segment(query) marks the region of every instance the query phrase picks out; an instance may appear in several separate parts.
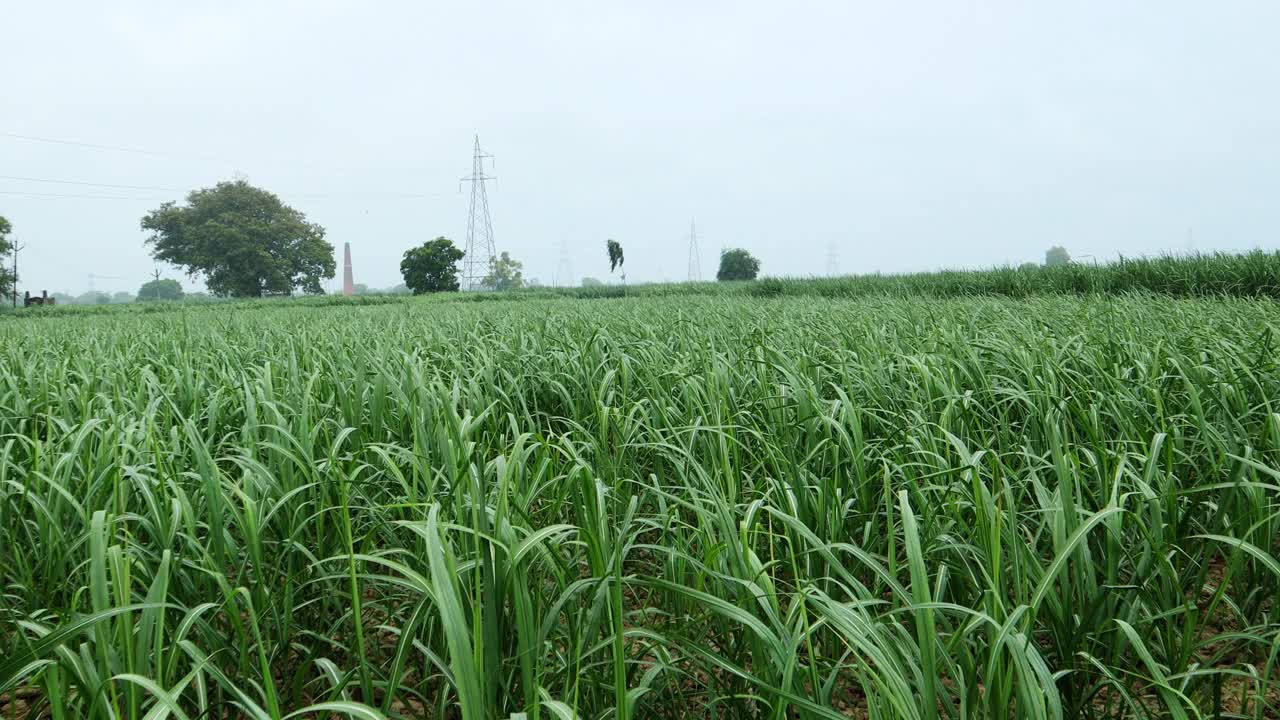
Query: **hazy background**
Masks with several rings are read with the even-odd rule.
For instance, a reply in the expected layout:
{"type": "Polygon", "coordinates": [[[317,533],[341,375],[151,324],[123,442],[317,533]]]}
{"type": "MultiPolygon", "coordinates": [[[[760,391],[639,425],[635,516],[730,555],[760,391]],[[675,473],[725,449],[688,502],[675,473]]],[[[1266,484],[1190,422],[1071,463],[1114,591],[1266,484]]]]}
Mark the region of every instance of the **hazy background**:
{"type": "Polygon", "coordinates": [[[457,180],[469,172],[473,133],[496,156],[490,198],[497,245],[525,262],[525,276],[551,282],[565,242],[576,283],[585,275],[607,278],[606,237],[624,243],[629,281],[686,278],[688,220],[698,219],[704,277],[713,277],[719,248],[740,245],[758,256],[767,275],[825,275],[829,246],[837,248],[839,272],[903,271],[1039,261],[1048,246],[1062,243],[1076,257],[1280,246],[1280,54],[1275,50],[1280,4],[1272,2],[982,2],[471,2],[272,1],[57,3],[6,1],[0,10],[0,209],[27,247],[21,258],[22,289],[83,290],[92,271],[98,290],[136,290],[152,270],[138,219],[160,203],[241,173],[322,224],[336,248],[352,242],[357,281],[377,288],[399,283],[398,261],[405,248],[442,234],[462,245],[468,201],[457,180]],[[130,152],[16,138],[15,134],[146,151],[130,152]],[[13,177],[96,183],[83,185],[17,180],[13,177]]]}

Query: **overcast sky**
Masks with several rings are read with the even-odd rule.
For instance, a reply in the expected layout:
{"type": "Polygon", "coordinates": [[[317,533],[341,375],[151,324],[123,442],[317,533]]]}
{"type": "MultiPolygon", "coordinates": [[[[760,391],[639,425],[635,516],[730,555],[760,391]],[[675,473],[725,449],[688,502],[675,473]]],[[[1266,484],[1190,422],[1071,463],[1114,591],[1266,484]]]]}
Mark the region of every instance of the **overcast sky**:
{"type": "Polygon", "coordinates": [[[574,279],[608,276],[605,238],[622,241],[630,281],[686,279],[689,219],[698,221],[703,277],[713,277],[720,248],[749,248],[770,275],[825,275],[832,247],[841,273],[905,271],[1039,261],[1048,245],[1063,244],[1077,257],[1280,246],[1280,4],[1273,1],[893,2],[726,1],[376,2],[357,0],[6,2],[0,8],[0,209],[27,248],[21,258],[22,288],[82,291],[94,272],[99,290],[135,290],[153,269],[138,222],[149,209],[240,172],[324,226],[338,253],[352,243],[356,280],[378,288],[397,284],[404,249],[441,234],[463,243],[468,201],[457,180],[470,171],[473,134],[495,158],[490,197],[497,246],[525,262],[525,274],[549,284],[567,247],[574,279]],[[130,152],[26,139],[18,135],[148,151],[130,152]]]}

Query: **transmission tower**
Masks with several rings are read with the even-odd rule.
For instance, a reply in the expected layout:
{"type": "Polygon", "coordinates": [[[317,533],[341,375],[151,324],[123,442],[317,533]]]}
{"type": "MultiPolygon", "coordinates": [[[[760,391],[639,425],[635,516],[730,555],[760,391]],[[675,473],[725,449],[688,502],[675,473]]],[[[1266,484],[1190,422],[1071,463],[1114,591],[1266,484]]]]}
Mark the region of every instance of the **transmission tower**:
{"type": "Polygon", "coordinates": [[[690,226],[688,268],[688,280],[691,282],[697,282],[701,280],[700,257],[694,220],[691,219],[690,226]]]}
{"type": "Polygon", "coordinates": [[[463,261],[462,286],[464,290],[479,290],[496,254],[485,181],[495,178],[484,174],[484,159],[494,157],[481,151],[477,134],[474,145],[472,174],[460,180],[471,183],[471,194],[469,214],[467,226],[465,253],[463,261]]]}
{"type": "Polygon", "coordinates": [[[562,240],[560,254],[559,263],[552,284],[556,286],[569,287],[574,285],[572,265],[569,256],[566,242],[562,240]]]}
{"type": "Polygon", "coordinates": [[[827,262],[827,277],[835,277],[838,273],[838,257],[836,247],[834,243],[829,243],[828,245],[826,258],[827,262]]]}

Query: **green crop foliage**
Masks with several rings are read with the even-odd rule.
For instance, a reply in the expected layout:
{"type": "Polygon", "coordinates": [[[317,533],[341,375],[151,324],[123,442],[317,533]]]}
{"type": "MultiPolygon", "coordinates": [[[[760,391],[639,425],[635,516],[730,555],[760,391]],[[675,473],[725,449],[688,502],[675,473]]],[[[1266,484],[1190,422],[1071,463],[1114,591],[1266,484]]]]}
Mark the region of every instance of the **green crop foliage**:
{"type": "Polygon", "coordinates": [[[776,281],[758,298],[741,284],[702,293],[628,291],[609,302],[527,293],[519,302],[469,301],[469,296],[353,303],[333,299],[136,309],[97,314],[43,312],[0,318],[0,718],[393,718],[802,718],[1280,718],[1280,391],[1273,299],[1096,293],[863,293],[819,298],[834,281],[776,281]]]}

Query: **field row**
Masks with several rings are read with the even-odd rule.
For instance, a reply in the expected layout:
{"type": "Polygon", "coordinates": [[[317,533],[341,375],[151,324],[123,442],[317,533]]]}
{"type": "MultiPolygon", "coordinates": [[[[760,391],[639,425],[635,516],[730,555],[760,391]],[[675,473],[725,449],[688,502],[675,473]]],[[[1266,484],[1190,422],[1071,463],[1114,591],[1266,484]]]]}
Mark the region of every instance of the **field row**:
{"type": "Polygon", "coordinates": [[[1267,300],[1126,298],[773,300],[714,296],[611,301],[407,302],[365,307],[279,305],[35,318],[0,325],[0,716],[29,706],[58,718],[281,717],[303,708],[357,717],[530,718],[1159,718],[1280,716],[1280,381],[1275,304],[1267,300]]]}

